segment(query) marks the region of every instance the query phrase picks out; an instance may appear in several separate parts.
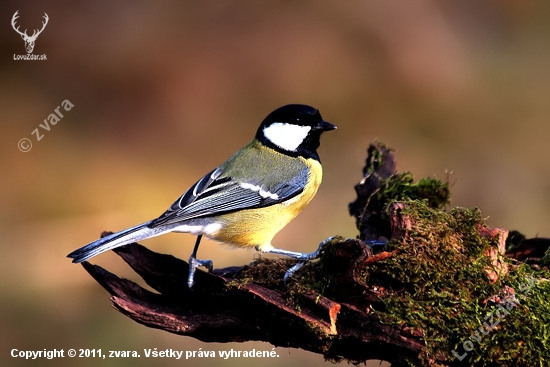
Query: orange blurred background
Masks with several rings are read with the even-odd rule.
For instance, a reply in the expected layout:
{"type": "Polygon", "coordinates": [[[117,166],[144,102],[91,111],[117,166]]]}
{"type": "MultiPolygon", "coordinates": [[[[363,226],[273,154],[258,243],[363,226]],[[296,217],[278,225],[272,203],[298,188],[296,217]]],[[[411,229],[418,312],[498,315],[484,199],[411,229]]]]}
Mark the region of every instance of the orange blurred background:
{"type": "MultiPolygon", "coordinates": [[[[275,108],[288,103],[305,103],[319,108],[324,118],[338,125],[339,130],[324,135],[319,153],[324,167],[324,183],[310,206],[273,241],[276,246],[297,251],[312,251],[322,239],[332,235],[355,236],[354,220],[347,214],[347,204],[355,198],[353,186],[360,178],[368,144],[377,138],[395,149],[399,171],[412,171],[416,177],[434,176],[452,181],[452,206],[479,206],[491,226],[520,230],[530,237],[550,235],[546,220],[550,217],[550,102],[550,21],[550,3],[539,1],[384,2],[274,1],[237,1],[225,2],[21,2],[3,2],[0,23],[0,99],[1,123],[0,238],[1,248],[0,359],[2,365],[73,365],[73,359],[26,361],[9,357],[10,350],[70,349],[139,350],[146,348],[192,350],[271,349],[271,344],[208,344],[140,326],[112,310],[107,294],[80,266],[71,264],[65,254],[97,238],[102,230],[119,230],[159,216],[190,185],[249,141],[263,118],[275,108]],[[9,23],[18,9],[20,30],[40,28],[45,11],[50,21],[37,40],[33,54],[47,54],[47,61],[15,61],[13,55],[26,54],[23,41],[9,23]],[[74,105],[49,132],[38,126],[66,99],[74,105]],[[24,154],[17,147],[21,138],[29,138],[33,148],[24,154]],[[33,131],[38,128],[43,138],[38,142],[33,131]]],[[[279,348],[280,358],[251,361],[215,359],[220,366],[246,365],[289,366],[324,364],[321,356],[299,350],[279,348]]],[[[213,259],[216,267],[246,264],[258,254],[205,241],[198,257],[213,259]]],[[[171,234],[144,242],[150,249],[187,259],[194,243],[193,235],[171,234]]],[[[137,276],[114,254],[108,252],[90,261],[138,282],[137,276]]],[[[79,366],[148,366],[156,360],[142,359],[77,359],[79,366]]],[[[160,360],[165,365],[211,365],[212,361],[160,360]]]]}

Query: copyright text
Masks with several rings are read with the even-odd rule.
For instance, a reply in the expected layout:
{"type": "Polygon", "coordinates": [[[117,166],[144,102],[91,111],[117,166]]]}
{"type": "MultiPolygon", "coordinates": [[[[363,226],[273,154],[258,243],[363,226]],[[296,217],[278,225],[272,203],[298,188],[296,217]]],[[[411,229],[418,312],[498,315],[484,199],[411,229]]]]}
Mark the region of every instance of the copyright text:
{"type": "Polygon", "coordinates": [[[237,358],[278,358],[279,356],[274,347],[270,350],[258,350],[254,349],[246,350],[237,350],[233,349],[227,350],[204,350],[200,348],[197,350],[182,350],[168,349],[148,348],[141,351],[133,350],[115,350],[89,349],[67,349],[20,350],[15,348],[11,350],[11,357],[34,360],[36,359],[73,358],[97,358],[101,359],[110,358],[158,358],[185,359],[220,358],[224,359],[237,358]]]}

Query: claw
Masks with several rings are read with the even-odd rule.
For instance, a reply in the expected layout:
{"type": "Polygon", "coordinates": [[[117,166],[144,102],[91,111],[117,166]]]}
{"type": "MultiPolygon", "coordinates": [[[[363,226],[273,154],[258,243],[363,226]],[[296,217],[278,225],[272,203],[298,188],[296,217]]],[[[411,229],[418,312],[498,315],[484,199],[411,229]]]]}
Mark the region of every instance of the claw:
{"type": "MultiPolygon", "coordinates": [[[[291,277],[299,270],[308,262],[319,257],[327,244],[339,239],[343,241],[343,238],[339,236],[332,236],[322,241],[318,246],[317,250],[311,253],[300,253],[279,249],[272,249],[267,252],[289,256],[297,259],[298,261],[296,264],[287,270],[283,278],[283,282],[286,286],[287,280],[291,277]]],[[[370,241],[365,241],[370,250],[371,246],[384,245],[388,243],[385,241],[372,240],[370,241]]]]}
{"type": "Polygon", "coordinates": [[[308,262],[319,257],[322,252],[324,247],[329,243],[335,240],[339,236],[334,236],[326,239],[321,242],[318,247],[317,250],[311,253],[304,253],[294,252],[286,250],[273,248],[265,252],[288,256],[296,259],[299,261],[293,266],[287,270],[283,278],[283,282],[286,286],[287,280],[291,277],[308,262]]]}
{"type": "Polygon", "coordinates": [[[192,255],[189,259],[189,273],[187,283],[189,289],[193,289],[192,288],[194,284],[194,276],[197,268],[201,266],[203,266],[207,268],[209,272],[212,272],[213,268],[213,262],[210,260],[201,260],[197,259],[192,255]]]}
{"type": "Polygon", "coordinates": [[[286,285],[289,278],[293,276],[295,273],[305,265],[307,261],[302,261],[304,262],[299,262],[297,263],[286,271],[284,276],[283,279],[283,284],[286,285]]]}
{"type": "MultiPolygon", "coordinates": [[[[369,251],[369,256],[376,251],[372,248],[375,246],[383,246],[387,245],[388,242],[386,241],[374,240],[363,240],[363,242],[367,247],[369,251]]],[[[381,251],[384,249],[380,250],[381,251]]]]}
{"type": "Polygon", "coordinates": [[[387,243],[387,241],[371,240],[365,240],[367,241],[362,241],[370,247],[375,246],[385,246],[387,243]]]}
{"type": "Polygon", "coordinates": [[[203,235],[198,235],[193,251],[189,259],[189,271],[187,283],[189,289],[192,289],[194,282],[194,277],[196,270],[199,266],[203,266],[207,268],[209,272],[213,272],[213,262],[210,260],[200,260],[196,258],[197,252],[203,235]]]}

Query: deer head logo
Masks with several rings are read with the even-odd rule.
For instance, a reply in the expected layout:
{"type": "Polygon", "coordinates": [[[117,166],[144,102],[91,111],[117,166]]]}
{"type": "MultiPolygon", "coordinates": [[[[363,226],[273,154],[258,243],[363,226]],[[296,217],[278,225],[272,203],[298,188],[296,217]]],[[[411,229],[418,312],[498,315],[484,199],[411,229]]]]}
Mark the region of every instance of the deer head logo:
{"type": "Polygon", "coordinates": [[[16,20],[19,16],[18,15],[18,10],[13,16],[11,23],[13,28],[17,33],[21,35],[25,43],[25,47],[28,54],[31,54],[34,48],[36,39],[42,31],[43,31],[47,24],[49,19],[47,14],[44,15],[45,20],[43,23],[42,29],[38,30],[34,30],[32,36],[27,36],[26,30],[23,32],[19,31],[19,27],[16,28],[16,20]]]}

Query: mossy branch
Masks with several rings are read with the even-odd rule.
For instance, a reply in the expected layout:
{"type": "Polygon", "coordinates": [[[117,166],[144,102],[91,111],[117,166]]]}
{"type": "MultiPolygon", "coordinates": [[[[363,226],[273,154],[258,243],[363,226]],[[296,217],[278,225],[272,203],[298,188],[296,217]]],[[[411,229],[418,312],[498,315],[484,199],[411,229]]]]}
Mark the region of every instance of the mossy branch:
{"type": "Polygon", "coordinates": [[[462,365],[496,366],[539,365],[550,349],[547,327],[550,323],[549,286],[547,264],[549,239],[527,240],[515,231],[507,244],[507,230],[487,228],[478,209],[455,208],[447,212],[442,209],[449,201],[449,183],[430,178],[414,183],[410,173],[397,174],[392,152],[380,143],[370,146],[363,180],[356,186],[357,200],[349,206],[360,233],[357,239],[336,238],[327,245],[320,259],[307,264],[284,286],[282,280],[285,272],[293,263],[293,259],[258,260],[245,267],[217,269],[212,273],[197,272],[195,288],[191,291],[186,287],[188,264],[172,256],[155,253],[136,243],[115,250],[156,292],[149,291],[98,266],[86,262],[82,265],[109,293],[116,309],[139,323],[208,342],[266,341],[276,346],[300,348],[322,354],[328,359],[361,362],[371,358],[391,361],[392,366],[411,365],[447,366],[462,365]],[[497,327],[476,334],[484,317],[498,307],[508,311],[497,327]],[[389,244],[374,254],[364,241],[387,239],[389,244]],[[525,264],[511,257],[530,262],[525,264]]]}

